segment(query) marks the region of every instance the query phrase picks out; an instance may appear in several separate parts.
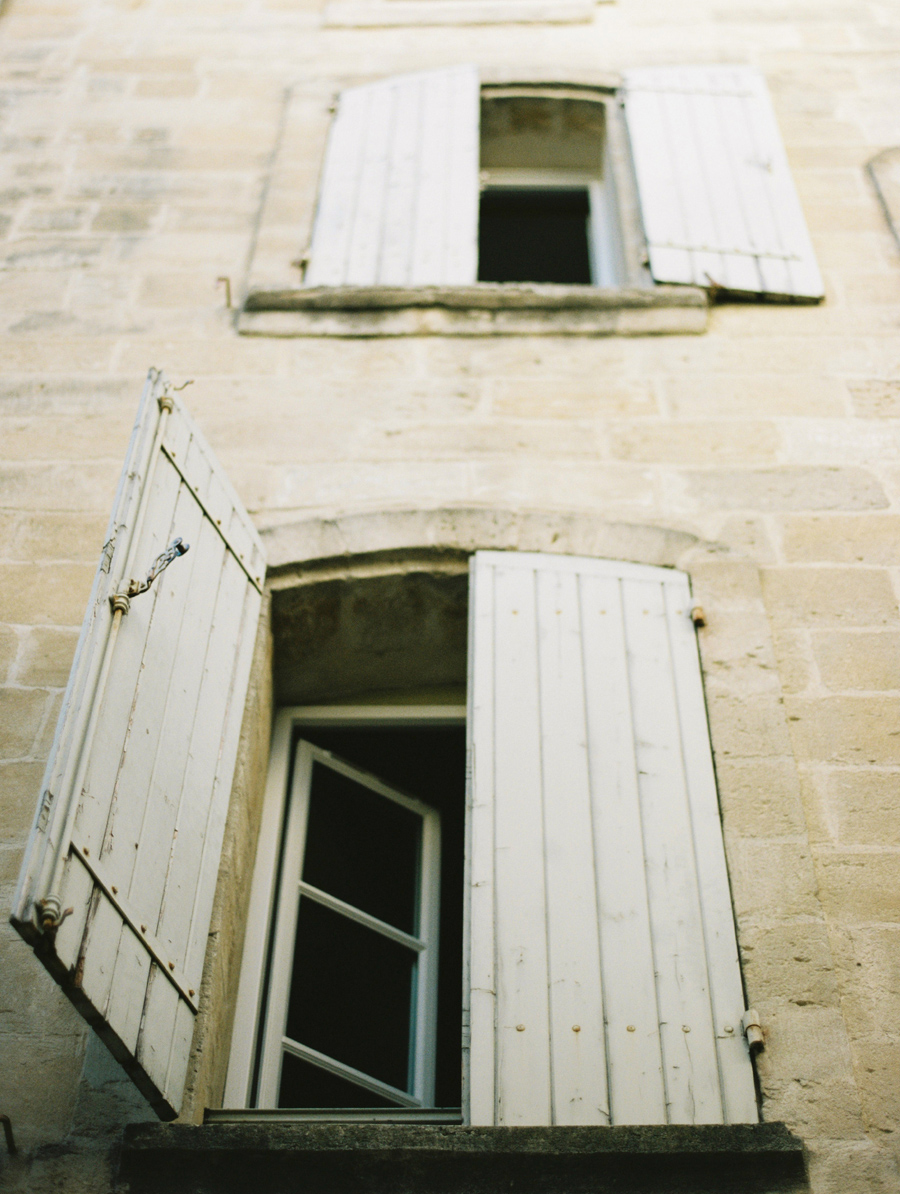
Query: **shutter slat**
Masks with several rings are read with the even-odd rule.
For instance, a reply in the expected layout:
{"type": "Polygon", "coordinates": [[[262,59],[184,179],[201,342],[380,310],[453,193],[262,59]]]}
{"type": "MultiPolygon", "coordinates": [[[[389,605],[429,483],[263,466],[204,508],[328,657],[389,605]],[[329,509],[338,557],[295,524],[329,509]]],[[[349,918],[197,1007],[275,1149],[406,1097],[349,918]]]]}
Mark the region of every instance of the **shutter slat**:
{"type": "Polygon", "coordinates": [[[551,1086],[553,1095],[552,1122],[556,1124],[592,1124],[609,1121],[606,1079],[605,1038],[593,842],[593,824],[587,744],[579,581],[575,574],[537,573],[541,767],[544,822],[544,845],[547,891],[547,934],[549,961],[551,1086]]]}
{"type": "Polygon", "coordinates": [[[618,1124],[755,1122],[757,1117],[748,1049],[736,1027],[744,1008],[687,577],[671,570],[568,557],[482,552],[474,556],[469,688],[473,762],[470,801],[471,860],[468,893],[471,1028],[470,1107],[472,1122],[547,1125],[554,1123],[618,1124]],[[543,1024],[540,1040],[528,1039],[533,1026],[543,1024]]]}
{"type": "Polygon", "coordinates": [[[397,77],[343,91],[328,142],[306,279],[306,285],[446,285],[474,283],[477,269],[479,79],[475,67],[461,66],[397,77]]]}
{"type": "Polygon", "coordinates": [[[639,68],[626,74],[625,107],[651,268],[655,281],[723,286],[737,292],[818,301],[825,293],[764,80],[755,69],[739,66],[639,68]]]}
{"type": "Polygon", "coordinates": [[[711,995],[715,1041],[718,1055],[726,1123],[751,1122],[756,1118],[756,1096],[752,1073],[746,1062],[746,1045],[739,1028],[744,1002],[728,875],[722,845],[722,829],[712,761],[708,746],[709,739],[696,639],[691,623],[683,616],[685,596],[668,588],[666,594],[668,631],[681,727],[682,747],[689,799],[711,995]]]}
{"type": "Polygon", "coordinates": [[[378,86],[371,89],[365,136],[362,142],[362,154],[358,177],[355,181],[358,195],[349,247],[346,283],[350,285],[370,285],[378,277],[381,242],[386,223],[389,180],[389,150],[395,115],[395,105],[398,98],[393,88],[378,86]]]}
{"type": "Polygon", "coordinates": [[[364,148],[367,116],[367,97],[358,89],[351,89],[341,94],[338,111],[331,128],[320,185],[309,267],[306,272],[306,282],[311,285],[339,285],[345,282],[354,214],[358,198],[358,183],[362,153],[364,148]]]}
{"type": "Polygon", "coordinates": [[[478,567],[478,556],[472,559],[470,586],[469,656],[469,710],[467,718],[469,769],[467,784],[467,878],[464,917],[464,1014],[469,1014],[468,1066],[463,1070],[468,1088],[469,1120],[475,1126],[489,1126],[495,1123],[496,977],[494,946],[494,813],[495,793],[494,770],[494,655],[492,650],[494,611],[494,569],[478,567]],[[489,643],[488,649],[474,650],[476,644],[489,643]]]}
{"type": "Polygon", "coordinates": [[[638,584],[626,587],[623,600],[648,895],[669,1123],[714,1123],[722,1121],[701,916],[695,874],[691,828],[683,773],[677,704],[672,673],[662,585],[638,584]]]}
{"type": "Polygon", "coordinates": [[[382,242],[380,264],[376,275],[383,285],[404,285],[411,273],[411,241],[409,231],[413,226],[415,209],[421,112],[418,103],[396,103],[389,149],[388,180],[386,186],[384,232],[382,242]]]}
{"type": "Polygon", "coordinates": [[[597,873],[604,1003],[607,1028],[611,1118],[616,1124],[667,1123],[644,857],[634,740],[620,582],[618,577],[586,575],[581,578],[588,740],[594,809],[594,843],[597,873]]]}
{"type": "Polygon", "coordinates": [[[495,624],[496,659],[503,660],[495,675],[495,753],[494,849],[496,950],[498,1123],[512,1125],[550,1122],[548,967],[538,691],[537,628],[534,577],[527,570],[497,568],[495,576],[495,624]]]}
{"type": "Polygon", "coordinates": [[[164,379],[151,370],[111,522],[115,543],[111,558],[102,560],[47,775],[56,788],[50,813],[37,815],[12,920],[164,1119],[178,1114],[187,1066],[222,839],[259,608],[263,556],[258,537],[205,442],[173,395],[161,407],[157,400],[167,389],[164,379]],[[128,613],[113,615],[108,598],[142,577],[176,535],[191,546],[147,591],[132,598],[128,613]],[[31,914],[36,900],[51,892],[73,908],[54,939],[41,935],[31,914]]]}

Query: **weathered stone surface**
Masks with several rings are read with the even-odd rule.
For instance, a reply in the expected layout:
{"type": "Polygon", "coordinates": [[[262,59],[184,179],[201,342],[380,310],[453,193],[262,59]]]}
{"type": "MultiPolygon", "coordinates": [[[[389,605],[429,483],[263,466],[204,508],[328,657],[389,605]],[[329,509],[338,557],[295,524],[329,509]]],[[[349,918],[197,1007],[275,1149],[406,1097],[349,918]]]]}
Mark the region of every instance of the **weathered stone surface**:
{"type": "Polygon", "coordinates": [[[898,620],[897,600],[888,573],[883,570],[816,567],[787,567],[762,569],[762,585],[767,610],[773,619],[815,626],[894,626],[898,620]]]}
{"type": "Polygon", "coordinates": [[[722,509],[743,509],[775,512],[802,510],[857,510],[885,508],[888,501],[878,480],[871,474],[860,468],[782,467],[776,469],[727,471],[711,469],[687,474],[688,494],[699,504],[709,504],[722,509]]]}
{"type": "Polygon", "coordinates": [[[288,1190],[299,1180],[311,1188],[335,1190],[401,1190],[487,1191],[508,1180],[528,1191],[570,1190],[615,1191],[624,1179],[635,1194],[649,1194],[662,1188],[708,1194],[717,1191],[757,1193],[803,1189],[804,1165],[799,1143],[780,1123],[753,1125],[691,1127],[535,1128],[405,1128],[397,1126],[211,1124],[201,1127],[136,1125],[127,1129],[120,1174],[135,1194],[164,1187],[180,1194],[200,1190],[214,1174],[217,1190],[242,1190],[251,1173],[273,1191],[288,1190]]]}

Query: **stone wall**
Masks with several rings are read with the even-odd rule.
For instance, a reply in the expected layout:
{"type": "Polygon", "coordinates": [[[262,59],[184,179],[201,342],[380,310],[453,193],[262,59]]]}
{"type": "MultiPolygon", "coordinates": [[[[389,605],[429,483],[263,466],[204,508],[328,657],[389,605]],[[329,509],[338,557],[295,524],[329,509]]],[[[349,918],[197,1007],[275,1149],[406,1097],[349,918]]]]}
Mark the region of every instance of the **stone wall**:
{"type": "MultiPolygon", "coordinates": [[[[596,7],[591,23],[363,28],[324,27],[318,0],[7,0],[0,15],[3,160],[0,385],[0,882],[9,902],[142,380],[151,363],[192,385],[185,396],[260,527],[287,541],[295,524],[374,512],[461,507],[536,512],[563,525],[572,516],[686,534],[706,546],[687,562],[710,618],[701,638],[748,992],[761,1003],[770,1039],[759,1066],[766,1118],[781,1118],[809,1143],[815,1194],[897,1190],[900,1122],[900,798],[898,554],[900,550],[900,256],[863,166],[884,147],[900,143],[900,30],[893,5],[872,0],[621,0],[596,7]],[[474,60],[490,78],[589,80],[641,64],[747,61],[766,73],[827,288],[821,308],[748,303],[714,306],[705,335],[655,337],[251,338],[238,336],[221,277],[238,302],[253,270],[290,271],[307,238],[332,99],[341,86],[393,73],[474,60]],[[298,160],[266,193],[289,113],[298,160]]],[[[11,928],[0,928],[0,1111],[10,1115],[23,1156],[5,1167],[14,1187],[100,1189],[109,1181],[84,1149],[121,1102],[95,1063],[81,1083],[86,1030],[11,928]]]]}

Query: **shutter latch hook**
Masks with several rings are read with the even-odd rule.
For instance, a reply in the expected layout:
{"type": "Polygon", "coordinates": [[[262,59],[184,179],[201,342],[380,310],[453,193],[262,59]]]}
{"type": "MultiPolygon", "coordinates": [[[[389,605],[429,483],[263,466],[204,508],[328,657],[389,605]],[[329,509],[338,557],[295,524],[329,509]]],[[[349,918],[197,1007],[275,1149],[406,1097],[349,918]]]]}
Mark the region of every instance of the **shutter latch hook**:
{"type": "Polygon", "coordinates": [[[114,611],[121,610],[122,613],[127,613],[130,599],[147,591],[160,573],[166,569],[173,560],[187,553],[190,545],[184,543],[182,538],[178,537],[174,539],[167,549],[155,559],[144,581],[131,580],[124,593],[114,594],[110,597],[110,602],[114,611]]]}

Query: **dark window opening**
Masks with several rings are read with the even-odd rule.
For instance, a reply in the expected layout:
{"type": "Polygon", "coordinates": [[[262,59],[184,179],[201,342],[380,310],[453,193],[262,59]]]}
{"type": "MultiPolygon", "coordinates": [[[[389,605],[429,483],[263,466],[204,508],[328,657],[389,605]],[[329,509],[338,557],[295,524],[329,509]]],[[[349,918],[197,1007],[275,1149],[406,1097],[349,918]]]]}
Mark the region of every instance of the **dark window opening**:
{"type": "Polygon", "coordinates": [[[587,188],[503,188],[484,190],[480,203],[478,280],[488,282],[528,282],[590,285],[592,281],[589,242],[590,203],[587,188]]]}
{"type": "MultiPolygon", "coordinates": [[[[339,916],[309,898],[301,898],[287,1028],[290,1038],[401,1089],[407,1089],[410,1034],[410,983],[416,981],[413,960],[407,949],[339,916]]],[[[465,727],[431,727],[323,728],[304,726],[298,736],[437,809],[441,816],[441,871],[435,1107],[459,1107],[461,1100],[462,905],[463,901],[465,727]]],[[[327,768],[316,766],[311,794],[303,880],[404,930],[413,929],[409,896],[416,850],[405,810],[391,807],[327,768]]],[[[388,1106],[383,1098],[301,1059],[285,1054],[278,1105],[295,1108],[388,1106]]]]}

